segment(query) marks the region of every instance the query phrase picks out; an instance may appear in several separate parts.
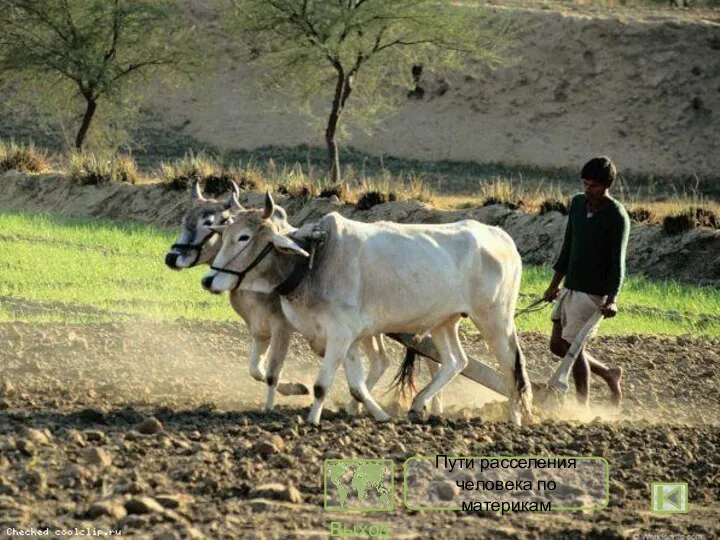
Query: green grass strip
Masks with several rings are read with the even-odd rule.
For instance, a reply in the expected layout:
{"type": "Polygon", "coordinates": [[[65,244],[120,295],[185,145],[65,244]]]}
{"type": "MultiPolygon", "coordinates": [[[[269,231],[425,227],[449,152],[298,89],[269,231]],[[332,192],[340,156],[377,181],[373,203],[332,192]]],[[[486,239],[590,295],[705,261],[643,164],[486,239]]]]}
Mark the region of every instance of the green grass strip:
{"type": "MultiPolygon", "coordinates": [[[[226,295],[213,296],[200,289],[200,280],[205,271],[205,267],[175,272],[164,266],[164,255],[177,237],[177,231],[160,230],[151,226],[90,219],[71,218],[44,214],[25,214],[17,212],[0,212],[0,321],[51,322],[102,322],[136,318],[171,321],[185,319],[237,321],[238,317],[229,306],[226,295]]],[[[720,290],[712,287],[697,287],[668,280],[649,280],[642,277],[629,277],[619,298],[620,314],[615,319],[604,321],[602,333],[606,335],[646,334],[720,336],[720,290]]],[[[544,291],[551,278],[551,270],[546,267],[526,266],[524,270],[520,307],[524,307],[544,291]]],[[[517,318],[520,331],[536,331],[548,334],[550,330],[550,308],[517,318]]]]}

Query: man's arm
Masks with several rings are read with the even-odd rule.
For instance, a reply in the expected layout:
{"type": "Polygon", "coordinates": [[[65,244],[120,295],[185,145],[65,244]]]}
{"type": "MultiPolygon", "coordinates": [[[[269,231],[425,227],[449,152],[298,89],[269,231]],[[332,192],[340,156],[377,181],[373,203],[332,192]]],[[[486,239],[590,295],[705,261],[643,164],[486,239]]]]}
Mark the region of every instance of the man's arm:
{"type": "Polygon", "coordinates": [[[612,259],[607,284],[608,295],[602,309],[604,316],[609,318],[617,315],[617,309],[616,300],[624,281],[626,270],[626,256],[629,237],[630,225],[630,221],[626,212],[622,211],[614,232],[611,254],[612,259]]]}
{"type": "Polygon", "coordinates": [[[558,298],[560,285],[565,275],[556,271],[555,272],[550,284],[543,295],[543,299],[549,302],[558,298]]]}
{"type": "Polygon", "coordinates": [[[551,301],[558,297],[560,284],[567,273],[568,268],[573,235],[572,218],[572,214],[573,200],[570,205],[563,243],[559,254],[553,266],[555,272],[550,284],[542,297],[547,301],[551,301]]]}
{"type": "Polygon", "coordinates": [[[572,224],[573,220],[573,204],[575,200],[574,198],[571,202],[568,214],[568,218],[562,246],[559,254],[553,266],[555,272],[563,275],[563,276],[567,274],[573,237],[573,228],[572,224]]]}

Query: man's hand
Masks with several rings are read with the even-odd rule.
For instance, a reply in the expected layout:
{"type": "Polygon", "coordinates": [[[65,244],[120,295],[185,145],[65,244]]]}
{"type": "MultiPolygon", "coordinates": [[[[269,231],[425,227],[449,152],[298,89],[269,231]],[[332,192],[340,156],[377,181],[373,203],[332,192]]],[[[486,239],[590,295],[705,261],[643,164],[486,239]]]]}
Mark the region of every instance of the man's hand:
{"type": "Polygon", "coordinates": [[[560,292],[560,287],[551,285],[546,290],[543,295],[543,300],[549,302],[554,301],[558,297],[560,292]]]}
{"type": "Polygon", "coordinates": [[[606,318],[611,318],[617,315],[618,311],[617,304],[613,301],[606,301],[601,308],[602,315],[606,318]]]}

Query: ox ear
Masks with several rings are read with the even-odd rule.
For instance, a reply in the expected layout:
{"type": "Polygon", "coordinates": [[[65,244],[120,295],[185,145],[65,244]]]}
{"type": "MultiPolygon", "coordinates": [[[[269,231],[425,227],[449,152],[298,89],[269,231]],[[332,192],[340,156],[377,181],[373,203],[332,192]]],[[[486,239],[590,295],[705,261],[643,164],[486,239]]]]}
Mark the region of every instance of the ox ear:
{"type": "Polygon", "coordinates": [[[210,226],[209,229],[213,232],[222,235],[225,230],[230,226],[228,225],[213,225],[215,226],[210,226]]]}
{"type": "Polygon", "coordinates": [[[272,217],[275,209],[274,201],[269,192],[266,192],[264,211],[263,215],[263,219],[266,220],[272,217]]]}
{"type": "Polygon", "coordinates": [[[233,188],[233,192],[229,195],[228,195],[223,203],[223,205],[226,210],[231,210],[233,214],[246,210],[239,201],[238,195],[239,191],[237,193],[233,188]]]}
{"type": "Polygon", "coordinates": [[[192,203],[202,202],[206,201],[202,194],[198,180],[194,180],[191,187],[190,194],[190,199],[192,203]]]}
{"type": "Polygon", "coordinates": [[[309,253],[303,249],[289,238],[289,237],[274,233],[271,239],[271,243],[280,251],[284,253],[299,255],[310,258],[309,253]]]}

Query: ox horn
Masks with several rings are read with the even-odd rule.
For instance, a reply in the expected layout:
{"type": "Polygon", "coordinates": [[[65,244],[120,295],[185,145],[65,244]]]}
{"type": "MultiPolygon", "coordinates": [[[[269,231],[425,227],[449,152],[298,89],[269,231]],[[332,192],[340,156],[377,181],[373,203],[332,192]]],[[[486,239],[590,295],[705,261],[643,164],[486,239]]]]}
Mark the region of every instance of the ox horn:
{"type": "Polygon", "coordinates": [[[237,198],[239,199],[240,195],[240,189],[236,182],[234,180],[230,179],[231,187],[232,191],[237,198]]]}
{"type": "Polygon", "coordinates": [[[231,185],[231,192],[224,201],[224,205],[226,209],[229,209],[236,213],[246,210],[239,201],[240,189],[234,181],[230,179],[231,185]]]}
{"type": "Polygon", "coordinates": [[[191,201],[201,202],[205,200],[202,194],[198,180],[194,180],[191,187],[191,191],[190,195],[191,201]]]}
{"type": "Polygon", "coordinates": [[[269,192],[266,192],[265,203],[264,210],[263,219],[269,219],[273,215],[275,208],[274,202],[272,197],[269,192]]]}

